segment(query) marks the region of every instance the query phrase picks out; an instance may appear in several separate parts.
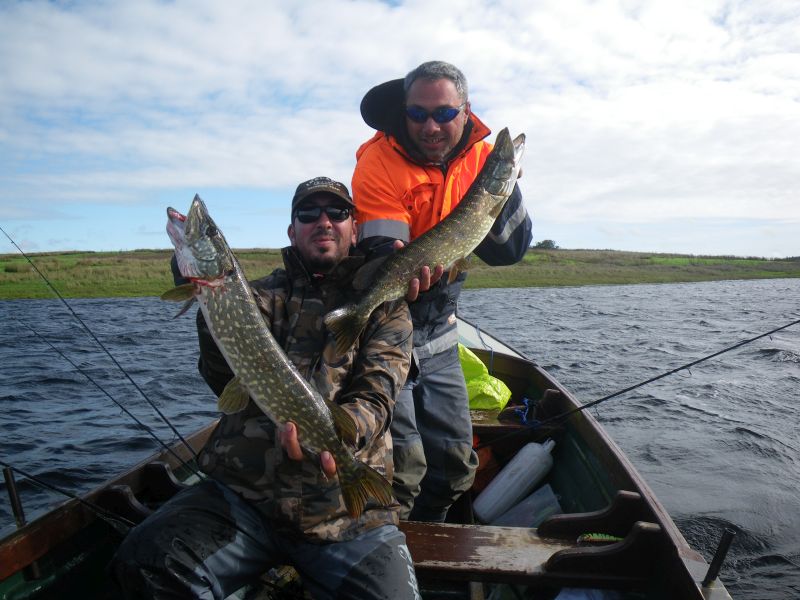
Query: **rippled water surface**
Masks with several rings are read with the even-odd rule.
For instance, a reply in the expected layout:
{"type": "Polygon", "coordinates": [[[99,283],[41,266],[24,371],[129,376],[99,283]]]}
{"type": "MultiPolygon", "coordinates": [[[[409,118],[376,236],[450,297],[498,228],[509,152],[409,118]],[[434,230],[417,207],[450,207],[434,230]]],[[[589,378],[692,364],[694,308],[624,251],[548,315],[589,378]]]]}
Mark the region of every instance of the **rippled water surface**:
{"type": "MultiPolygon", "coordinates": [[[[733,525],[739,530],[722,573],[734,599],[800,599],[800,326],[795,326],[611,400],[592,410],[663,502],[690,543],[710,559],[723,527],[733,525]]],[[[586,403],[795,320],[799,317],[800,279],[684,284],[464,291],[459,313],[536,360],[586,403]]],[[[167,441],[174,435],[59,301],[0,301],[0,458],[74,492],[85,492],[155,451],[156,443],[75,368],[32,332],[29,325],[167,441]]],[[[71,305],[142,390],[184,435],[192,432],[214,416],[214,399],[196,372],[196,336],[192,317],[171,318],[176,308],[154,298],[69,301],[71,305]]],[[[63,498],[21,481],[19,485],[29,519],[63,498]]],[[[13,519],[0,483],[0,533],[9,533],[13,519]]]]}

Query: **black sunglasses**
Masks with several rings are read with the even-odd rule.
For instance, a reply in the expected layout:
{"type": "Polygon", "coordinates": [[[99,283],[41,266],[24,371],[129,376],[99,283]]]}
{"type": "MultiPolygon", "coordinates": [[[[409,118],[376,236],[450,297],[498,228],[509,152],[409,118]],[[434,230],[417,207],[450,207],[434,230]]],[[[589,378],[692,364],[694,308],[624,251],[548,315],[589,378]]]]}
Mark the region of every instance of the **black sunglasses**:
{"type": "Polygon", "coordinates": [[[429,112],[424,108],[417,106],[407,106],[405,110],[406,116],[413,121],[417,123],[425,123],[430,117],[437,123],[442,124],[450,122],[458,115],[465,106],[466,102],[457,107],[451,107],[445,106],[439,107],[429,112]]]}
{"type": "Polygon", "coordinates": [[[320,217],[323,211],[332,222],[342,222],[349,218],[351,214],[351,208],[347,207],[327,206],[312,206],[308,207],[300,208],[295,211],[295,216],[301,223],[308,224],[316,222],[320,217]]]}

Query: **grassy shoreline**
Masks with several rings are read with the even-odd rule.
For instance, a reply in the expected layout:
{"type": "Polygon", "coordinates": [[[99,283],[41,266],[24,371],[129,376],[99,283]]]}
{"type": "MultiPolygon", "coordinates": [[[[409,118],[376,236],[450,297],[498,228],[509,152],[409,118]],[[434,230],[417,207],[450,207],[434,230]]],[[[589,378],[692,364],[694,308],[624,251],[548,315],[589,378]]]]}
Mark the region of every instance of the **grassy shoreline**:
{"type": "MultiPolygon", "coordinates": [[[[690,282],[742,279],[790,278],[800,277],[800,257],[781,259],[767,259],[754,257],[702,256],[604,250],[530,249],[521,263],[505,267],[489,267],[473,256],[466,288],[531,287],[690,282]]],[[[65,252],[30,254],[31,259],[64,298],[93,297],[124,297],[157,296],[173,286],[169,265],[172,250],[137,250],[122,252],[65,252]]],[[[51,298],[55,295],[22,255],[16,254],[0,255],[0,300],[17,299],[51,298]]],[[[283,264],[278,249],[247,249],[235,251],[249,278],[262,277],[283,264]]]]}

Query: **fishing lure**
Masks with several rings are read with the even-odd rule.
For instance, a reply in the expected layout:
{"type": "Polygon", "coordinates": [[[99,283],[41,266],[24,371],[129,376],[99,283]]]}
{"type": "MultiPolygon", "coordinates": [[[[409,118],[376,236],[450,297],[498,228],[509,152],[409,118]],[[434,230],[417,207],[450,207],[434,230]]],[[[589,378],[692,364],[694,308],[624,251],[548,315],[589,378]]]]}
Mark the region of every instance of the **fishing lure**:
{"type": "Polygon", "coordinates": [[[606,544],[615,543],[623,540],[624,538],[608,534],[600,533],[586,533],[578,536],[577,541],[578,545],[601,544],[606,544]]]}

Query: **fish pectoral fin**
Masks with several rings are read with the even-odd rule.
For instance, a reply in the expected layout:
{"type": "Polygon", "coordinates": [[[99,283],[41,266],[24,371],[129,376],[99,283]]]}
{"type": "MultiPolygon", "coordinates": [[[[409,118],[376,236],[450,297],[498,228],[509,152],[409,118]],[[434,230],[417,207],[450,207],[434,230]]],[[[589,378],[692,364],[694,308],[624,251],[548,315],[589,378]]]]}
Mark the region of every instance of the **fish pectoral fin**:
{"type": "Polygon", "coordinates": [[[369,313],[365,314],[365,311],[355,304],[349,304],[329,312],[324,318],[324,322],[326,326],[333,335],[335,339],[335,348],[337,356],[344,356],[347,352],[354,344],[366,325],[370,315],[369,313]]]}
{"type": "Polygon", "coordinates": [[[358,291],[363,291],[369,288],[372,283],[375,279],[376,274],[390,255],[387,255],[373,259],[367,262],[359,268],[353,278],[352,283],[353,288],[358,291]]]}
{"type": "Polygon", "coordinates": [[[353,448],[357,448],[358,442],[358,434],[356,424],[353,418],[348,411],[341,406],[333,402],[326,402],[333,418],[334,426],[340,440],[353,448]]]}
{"type": "Polygon", "coordinates": [[[448,278],[447,283],[451,284],[455,281],[458,276],[460,272],[465,271],[469,263],[468,258],[463,258],[456,261],[450,268],[448,272],[448,278]]]}
{"type": "Polygon", "coordinates": [[[177,314],[172,318],[174,319],[179,317],[186,313],[190,307],[194,304],[196,300],[196,296],[193,297],[186,301],[177,314]]]}
{"type": "Polygon", "coordinates": [[[223,391],[218,400],[218,410],[226,414],[233,414],[241,411],[245,409],[249,401],[249,392],[242,382],[238,377],[234,377],[226,386],[223,391]]]}
{"type": "Polygon", "coordinates": [[[160,297],[161,300],[181,302],[179,301],[186,301],[194,298],[195,294],[195,284],[190,283],[180,285],[165,292],[160,297]]]}

